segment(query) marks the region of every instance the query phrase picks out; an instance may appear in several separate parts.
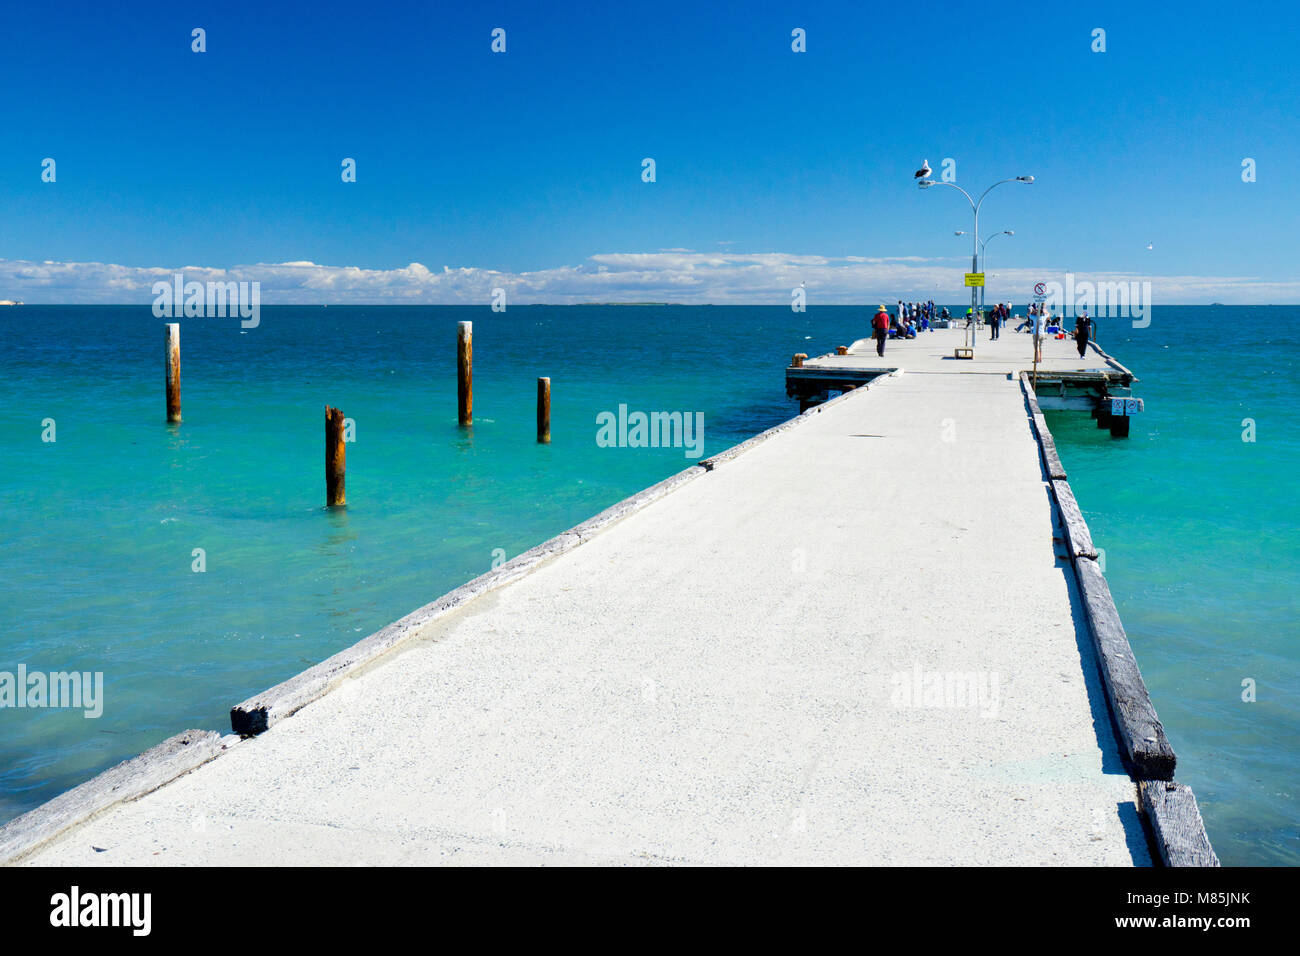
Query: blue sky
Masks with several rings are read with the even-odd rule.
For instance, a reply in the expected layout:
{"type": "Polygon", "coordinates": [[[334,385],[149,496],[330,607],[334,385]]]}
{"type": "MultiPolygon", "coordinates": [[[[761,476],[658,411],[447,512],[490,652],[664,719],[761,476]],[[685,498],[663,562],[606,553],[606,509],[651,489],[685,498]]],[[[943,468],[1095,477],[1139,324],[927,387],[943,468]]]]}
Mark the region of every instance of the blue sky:
{"type": "Polygon", "coordinates": [[[265,301],[414,295],[418,300],[477,300],[495,282],[522,299],[761,300],[768,285],[787,302],[790,277],[809,279],[810,300],[861,301],[897,290],[958,302],[971,213],[954,189],[916,190],[911,175],[921,160],[956,159],[958,183],[971,190],[1022,172],[1038,177],[1033,187],[1003,186],[983,206],[981,231],[1016,230],[989,246],[992,268],[1016,283],[1060,274],[1153,276],[1166,301],[1300,301],[1300,273],[1292,256],[1297,190],[1300,14],[1294,5],[1087,5],[790,3],[533,3],[7,4],[0,16],[5,127],[0,147],[0,295],[32,301],[148,301],[149,271],[199,267],[257,278],[256,265],[306,261],[325,267],[314,290],[297,278],[311,269],[267,270],[265,301]],[[586,281],[602,268],[630,274],[628,283],[586,281]],[[207,53],[190,52],[191,28],[207,30],[207,53]],[[357,159],[357,183],[340,181],[342,157],[357,159]],[[507,53],[490,52],[492,28],[506,29],[507,53]],[[807,30],[807,53],[790,51],[792,28],[807,30]],[[57,182],[41,182],[42,158],[57,160],[57,182]],[[642,158],[655,158],[657,182],[641,182],[642,158]],[[1242,183],[1243,158],[1257,160],[1258,181],[1242,183]],[[1106,29],[1106,53],[1091,52],[1096,27],[1106,29]]]}

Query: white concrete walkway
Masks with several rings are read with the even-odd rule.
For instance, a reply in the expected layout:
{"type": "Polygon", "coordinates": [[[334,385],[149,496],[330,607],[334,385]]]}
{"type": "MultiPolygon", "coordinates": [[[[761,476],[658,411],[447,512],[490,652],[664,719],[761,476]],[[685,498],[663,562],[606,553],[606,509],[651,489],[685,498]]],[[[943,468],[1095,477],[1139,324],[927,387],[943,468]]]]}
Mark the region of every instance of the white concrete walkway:
{"type": "Polygon", "coordinates": [[[1018,383],[996,375],[907,374],[852,394],[666,496],[516,582],[476,600],[319,701],[169,785],[68,832],[27,861],[38,865],[635,863],[777,864],[1148,864],[1131,781],[1122,769],[1068,565],[1053,544],[1053,515],[1018,383]],[[967,675],[986,695],[970,703],[952,689],[923,705],[942,675],[967,675]],[[923,701],[902,699],[919,680],[923,701]]]}

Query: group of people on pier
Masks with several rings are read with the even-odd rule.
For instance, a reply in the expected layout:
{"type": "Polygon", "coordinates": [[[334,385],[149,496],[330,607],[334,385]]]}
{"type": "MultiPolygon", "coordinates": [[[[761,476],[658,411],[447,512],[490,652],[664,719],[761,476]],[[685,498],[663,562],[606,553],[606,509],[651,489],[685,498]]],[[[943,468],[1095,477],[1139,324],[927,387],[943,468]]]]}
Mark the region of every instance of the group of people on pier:
{"type": "Polygon", "coordinates": [[[936,311],[936,306],[933,301],[921,302],[906,302],[898,300],[898,312],[893,318],[893,329],[908,326],[921,330],[931,330],[936,318],[948,318],[948,310],[943,308],[941,317],[936,311]]]}
{"type": "MultiPolygon", "coordinates": [[[[887,339],[895,338],[912,339],[920,332],[933,330],[935,319],[948,320],[952,317],[946,306],[938,311],[934,302],[905,302],[898,299],[897,312],[892,313],[882,304],[871,320],[872,332],[878,356],[883,356],[887,339]]],[[[1042,340],[1047,333],[1047,327],[1059,321],[1048,312],[1043,303],[1030,303],[1027,309],[1028,315],[1014,331],[1018,332],[1028,330],[1034,335],[1035,361],[1041,361],[1042,340]]],[[[1002,327],[1012,316],[1012,304],[1000,302],[987,310],[968,308],[966,312],[966,327],[970,328],[973,323],[985,323],[990,331],[990,340],[999,339],[1002,327]]],[[[1085,355],[1088,343],[1094,336],[1095,325],[1085,311],[1077,318],[1073,336],[1081,358],[1085,355]]]]}
{"type": "Polygon", "coordinates": [[[878,355],[883,357],[885,341],[891,338],[909,339],[916,338],[918,333],[933,330],[935,319],[950,319],[950,314],[947,308],[938,311],[934,301],[920,302],[905,302],[898,299],[897,312],[892,313],[882,304],[872,320],[872,328],[878,355]]]}

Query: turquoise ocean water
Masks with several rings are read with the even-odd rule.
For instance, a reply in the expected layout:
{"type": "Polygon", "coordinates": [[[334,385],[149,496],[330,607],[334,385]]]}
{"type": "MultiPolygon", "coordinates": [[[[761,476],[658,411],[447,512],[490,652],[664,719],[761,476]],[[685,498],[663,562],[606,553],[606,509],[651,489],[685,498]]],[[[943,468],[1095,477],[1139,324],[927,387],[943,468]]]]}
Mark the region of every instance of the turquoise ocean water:
{"type": "MultiPolygon", "coordinates": [[[[24,307],[0,309],[0,520],[1,670],[104,671],[105,711],[97,721],[60,710],[0,710],[0,820],[8,819],[188,726],[227,730],[229,707],[355,641],[513,555],[690,463],[681,449],[601,449],[594,443],[598,411],[703,411],[710,455],[796,413],[784,394],[783,370],[794,351],[818,354],[866,335],[867,310],[855,307],[604,307],[513,307],[500,315],[482,307],[267,307],[258,328],[242,333],[237,319],[182,319],[184,425],[163,424],[162,324],[147,307],[24,307]],[[328,402],[354,420],[344,512],[323,509],[323,413],[328,402]],[[465,319],[474,321],[475,427],[466,433],[455,424],[454,329],[465,319]],[[553,378],[553,444],[539,447],[534,440],[535,381],[540,374],[553,378]],[[54,419],[56,442],[42,442],[43,420],[54,419]],[[205,552],[206,572],[192,571],[196,548],[205,552]]],[[[1048,414],[1074,488],[1107,562],[1107,574],[1149,687],[1180,758],[1179,779],[1195,787],[1216,849],[1226,863],[1299,864],[1300,684],[1295,646],[1300,527],[1291,489],[1300,451],[1300,375],[1291,340],[1297,308],[1157,307],[1149,329],[1103,318],[1100,342],[1137,373],[1147,406],[1127,441],[1112,440],[1084,415],[1048,414]],[[1241,441],[1245,418],[1255,421],[1256,442],[1241,441]],[[1241,701],[1246,679],[1256,682],[1256,702],[1241,701]]]]}

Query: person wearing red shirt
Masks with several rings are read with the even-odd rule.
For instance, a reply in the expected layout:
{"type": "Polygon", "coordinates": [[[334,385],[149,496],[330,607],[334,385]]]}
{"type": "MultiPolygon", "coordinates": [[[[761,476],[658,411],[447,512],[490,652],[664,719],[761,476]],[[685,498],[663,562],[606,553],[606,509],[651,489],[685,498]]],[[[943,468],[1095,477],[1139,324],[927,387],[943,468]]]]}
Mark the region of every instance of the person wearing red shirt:
{"type": "Polygon", "coordinates": [[[890,323],[890,316],[882,304],[872,320],[873,336],[875,340],[878,356],[883,356],[890,323]]]}

